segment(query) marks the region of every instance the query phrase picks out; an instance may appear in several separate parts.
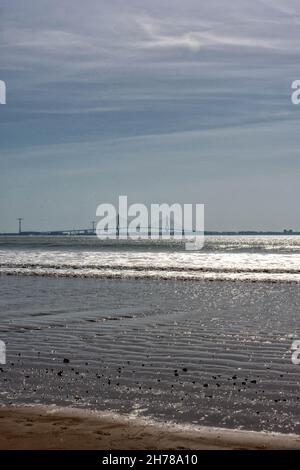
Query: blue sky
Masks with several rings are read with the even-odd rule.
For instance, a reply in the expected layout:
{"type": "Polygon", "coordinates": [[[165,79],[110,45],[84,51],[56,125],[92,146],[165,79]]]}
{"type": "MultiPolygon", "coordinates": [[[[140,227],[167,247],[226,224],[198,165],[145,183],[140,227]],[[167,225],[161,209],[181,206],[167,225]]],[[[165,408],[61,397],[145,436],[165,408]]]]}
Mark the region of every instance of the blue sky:
{"type": "Polygon", "coordinates": [[[7,104],[0,107],[0,231],[16,230],[16,217],[24,217],[24,229],[44,229],[86,227],[94,219],[97,205],[102,202],[116,202],[118,194],[127,194],[130,202],[196,202],[205,204],[206,229],[300,229],[299,197],[300,193],[300,107],[291,104],[291,82],[300,78],[300,5],[297,0],[188,0],[184,2],[175,0],[110,0],[29,0],[25,1],[0,0],[0,78],[7,84],[7,104]]]}

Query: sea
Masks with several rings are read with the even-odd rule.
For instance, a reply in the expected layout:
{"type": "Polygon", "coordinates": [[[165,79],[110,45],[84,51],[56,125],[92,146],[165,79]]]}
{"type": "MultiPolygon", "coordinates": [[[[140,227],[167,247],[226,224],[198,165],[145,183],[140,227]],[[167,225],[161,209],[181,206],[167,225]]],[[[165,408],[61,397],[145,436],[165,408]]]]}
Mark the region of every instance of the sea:
{"type": "Polygon", "coordinates": [[[0,366],[0,404],[43,404],[91,409],[182,424],[294,433],[300,433],[300,366],[292,362],[292,343],[300,338],[300,237],[291,235],[275,236],[207,236],[203,250],[189,253],[179,241],[150,241],[100,240],[92,236],[0,236],[0,340],[6,343],[7,363],[0,366]]]}

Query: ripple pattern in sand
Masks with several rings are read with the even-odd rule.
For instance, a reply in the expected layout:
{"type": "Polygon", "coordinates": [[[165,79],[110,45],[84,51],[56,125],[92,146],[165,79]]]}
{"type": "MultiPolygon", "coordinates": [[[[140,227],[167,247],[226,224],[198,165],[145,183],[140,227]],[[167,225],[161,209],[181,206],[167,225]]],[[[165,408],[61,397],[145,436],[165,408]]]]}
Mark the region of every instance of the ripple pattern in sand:
{"type": "Polygon", "coordinates": [[[298,321],[299,289],[287,284],[266,285],[262,283],[214,283],[198,282],[116,281],[93,279],[72,279],[3,277],[0,286],[1,294],[0,301],[1,317],[0,336],[8,344],[8,364],[1,369],[1,402],[66,404],[152,416],[165,420],[230,427],[271,430],[285,432],[299,432],[299,387],[300,369],[291,363],[290,347],[293,339],[300,339],[300,325],[298,321]]]}

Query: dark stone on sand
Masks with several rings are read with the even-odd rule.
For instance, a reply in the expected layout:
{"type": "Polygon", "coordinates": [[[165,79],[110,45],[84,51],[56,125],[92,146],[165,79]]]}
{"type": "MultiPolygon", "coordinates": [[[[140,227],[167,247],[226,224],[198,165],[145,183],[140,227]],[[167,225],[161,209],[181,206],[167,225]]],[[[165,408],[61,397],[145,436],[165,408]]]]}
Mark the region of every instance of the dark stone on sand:
{"type": "Polygon", "coordinates": [[[64,363],[66,364],[70,362],[70,360],[66,358],[64,358],[63,360],[63,364],[64,363]]]}

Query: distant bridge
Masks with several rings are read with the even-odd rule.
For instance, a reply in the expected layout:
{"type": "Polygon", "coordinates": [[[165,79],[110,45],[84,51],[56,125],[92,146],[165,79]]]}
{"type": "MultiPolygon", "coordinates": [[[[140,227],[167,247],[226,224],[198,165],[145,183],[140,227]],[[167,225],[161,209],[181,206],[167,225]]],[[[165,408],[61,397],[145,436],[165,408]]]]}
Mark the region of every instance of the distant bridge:
{"type": "MultiPolygon", "coordinates": [[[[90,228],[86,229],[74,229],[66,230],[44,231],[22,231],[21,233],[17,232],[0,232],[0,236],[95,236],[100,233],[97,231],[90,228]]],[[[205,231],[204,235],[242,236],[242,235],[246,236],[273,235],[273,236],[280,235],[299,236],[300,232],[296,231],[205,231]]],[[[160,236],[167,235],[179,235],[180,231],[170,229],[169,232],[156,228],[150,227],[134,233],[135,237],[148,235],[149,236],[155,234],[160,236]]],[[[115,234],[117,238],[133,235],[133,233],[128,232],[126,228],[120,228],[118,234],[117,230],[113,232],[101,231],[101,235],[108,237],[115,234]]],[[[197,233],[193,231],[185,234],[187,235],[194,235],[197,233]]],[[[184,232],[181,231],[181,232],[184,237],[184,232]]]]}

